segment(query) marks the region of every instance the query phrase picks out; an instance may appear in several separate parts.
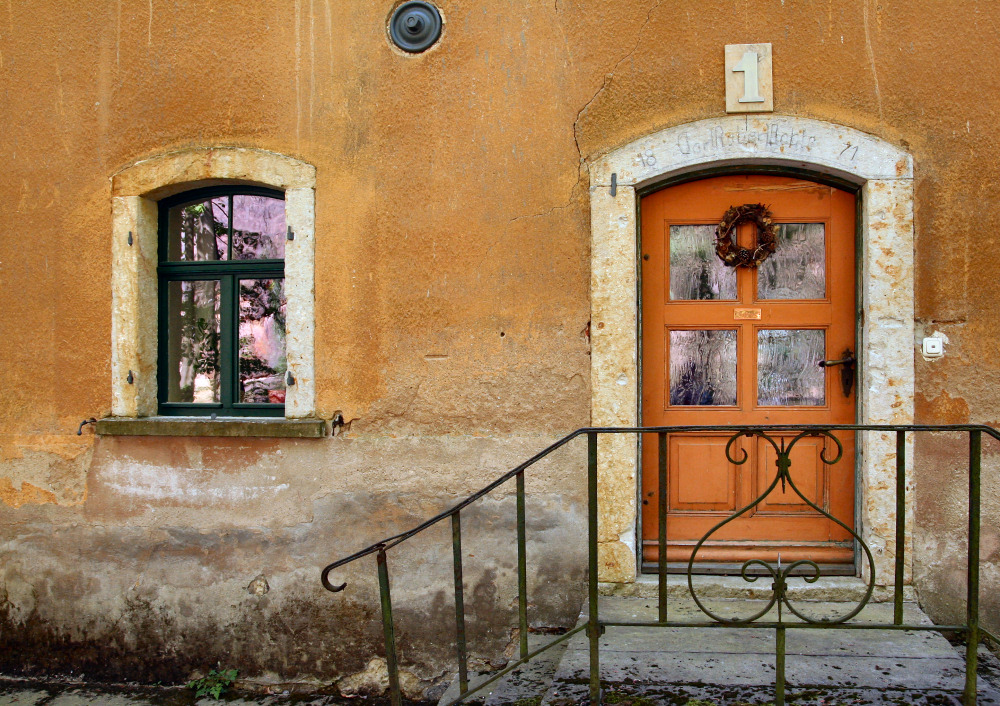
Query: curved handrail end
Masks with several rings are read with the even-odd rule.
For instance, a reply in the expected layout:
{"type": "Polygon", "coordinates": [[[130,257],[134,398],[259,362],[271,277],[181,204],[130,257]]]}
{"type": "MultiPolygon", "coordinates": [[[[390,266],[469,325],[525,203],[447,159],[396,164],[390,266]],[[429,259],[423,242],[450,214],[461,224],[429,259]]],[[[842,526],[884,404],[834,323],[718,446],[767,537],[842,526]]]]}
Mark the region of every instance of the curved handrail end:
{"type": "Polygon", "coordinates": [[[329,574],[335,566],[326,566],[321,575],[321,582],[324,588],[329,591],[334,593],[343,591],[348,584],[345,582],[337,586],[331,583],[329,579],[329,574]]]}

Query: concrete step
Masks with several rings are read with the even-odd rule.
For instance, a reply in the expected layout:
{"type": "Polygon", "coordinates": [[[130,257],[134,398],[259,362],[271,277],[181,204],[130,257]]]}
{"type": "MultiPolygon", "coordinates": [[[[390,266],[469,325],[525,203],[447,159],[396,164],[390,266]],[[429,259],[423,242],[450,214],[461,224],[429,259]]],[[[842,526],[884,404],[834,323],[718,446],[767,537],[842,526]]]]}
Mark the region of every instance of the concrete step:
{"type": "MultiPolygon", "coordinates": [[[[838,602],[860,602],[867,589],[867,585],[860,577],[840,576],[823,576],[811,584],[793,576],[788,582],[788,595],[795,600],[838,602]]],[[[694,575],[691,580],[699,598],[731,600],[766,600],[772,593],[770,577],[761,576],[751,583],[739,576],[711,575],[694,575]]],[[[656,599],[658,595],[658,579],[656,575],[642,574],[633,583],[600,583],[599,588],[602,595],[633,598],[656,599]]],[[[673,599],[689,600],[688,576],[672,574],[667,576],[668,598],[673,599]]],[[[876,586],[872,596],[872,602],[893,601],[893,587],[876,586]]],[[[903,592],[904,600],[910,602],[917,600],[912,586],[906,585],[903,592]]]]}
{"type": "MultiPolygon", "coordinates": [[[[603,688],[613,702],[640,704],[704,702],[757,704],[773,702],[775,670],[775,630],[760,628],[718,628],[609,627],[600,640],[600,667],[603,688]]],[[[796,704],[848,703],[855,704],[924,703],[957,703],[964,687],[965,663],[955,647],[935,631],[886,631],[862,629],[788,629],[786,641],[786,674],[788,694],[794,694],[796,704]]],[[[582,703],[587,700],[589,675],[589,642],[582,632],[567,640],[567,648],[542,703],[557,706],[582,703]]],[[[655,621],[658,613],[655,599],[604,595],[598,604],[602,619],[614,621],[655,621]]],[[[706,608],[729,619],[753,614],[767,605],[764,601],[705,598],[706,608]]],[[[813,618],[828,618],[851,611],[852,603],[797,600],[796,606],[813,618]]],[[[671,595],[669,619],[688,622],[710,621],[689,598],[671,595]]],[[[851,623],[892,622],[892,604],[869,604],[851,623]]],[[[1000,687],[984,677],[980,679],[980,704],[1000,704],[1000,687]]],[[[932,624],[915,603],[905,604],[904,621],[912,625],[932,624]]],[[[998,665],[995,657],[983,648],[984,676],[998,665]]],[[[778,611],[774,608],[760,620],[776,620],[778,611]]],[[[801,622],[785,610],[782,617],[789,622],[801,622]]],[[[584,610],[578,625],[588,620],[584,610]]]]}
{"type": "MultiPolygon", "coordinates": [[[[565,641],[539,654],[524,666],[509,673],[464,702],[486,706],[500,706],[509,704],[530,705],[537,706],[542,695],[547,692],[569,642],[565,641]]],[[[558,638],[558,635],[540,634],[530,633],[528,641],[529,651],[534,651],[558,638]]],[[[460,694],[457,675],[438,702],[440,706],[452,703],[460,694]]],[[[491,677],[492,673],[470,673],[470,689],[491,677]]]]}

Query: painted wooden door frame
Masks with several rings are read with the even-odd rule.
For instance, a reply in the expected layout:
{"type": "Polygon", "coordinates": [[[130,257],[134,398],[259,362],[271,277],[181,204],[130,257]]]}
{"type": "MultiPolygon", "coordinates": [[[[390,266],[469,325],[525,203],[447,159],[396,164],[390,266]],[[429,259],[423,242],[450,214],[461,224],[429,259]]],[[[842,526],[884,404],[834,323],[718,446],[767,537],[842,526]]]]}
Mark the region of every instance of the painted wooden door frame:
{"type": "MultiPolygon", "coordinates": [[[[775,115],[723,117],[667,128],[593,159],[590,166],[591,236],[592,423],[601,426],[634,426],[639,420],[639,325],[637,193],[686,174],[727,166],[777,166],[832,177],[858,186],[860,195],[858,292],[863,315],[859,335],[858,422],[869,424],[908,424],[913,422],[914,364],[913,273],[913,157],[888,142],[848,127],[805,118],[775,115]]],[[[630,582],[636,578],[636,534],[639,456],[636,440],[623,435],[606,435],[599,449],[599,560],[601,581],[630,582]]],[[[895,443],[889,435],[869,433],[858,436],[858,524],[876,559],[877,584],[892,584],[895,551],[894,532],[895,443]]]]}
{"type": "MultiPolygon", "coordinates": [[[[853,424],[857,417],[856,389],[844,394],[839,367],[825,371],[812,361],[812,382],[823,386],[822,399],[804,403],[758,399],[759,333],[787,330],[820,335],[816,358],[839,358],[845,347],[857,351],[856,245],[857,207],[856,189],[842,189],[797,175],[748,174],[743,166],[737,174],[719,174],[691,179],[642,194],[639,209],[642,252],[640,311],[640,380],[643,402],[640,420],[643,425],[709,424],[853,424]],[[725,268],[710,248],[707,261],[713,285],[733,287],[717,296],[690,293],[683,277],[675,281],[675,244],[694,266],[701,251],[685,250],[673,227],[697,223],[698,235],[688,231],[687,237],[710,237],[715,225],[730,205],[763,201],[778,224],[791,221],[819,225],[818,249],[810,252],[824,273],[817,292],[796,291],[803,297],[758,290],[757,281],[789,255],[782,249],[795,246],[793,238],[758,268],[725,268]],[[674,400],[673,338],[699,332],[732,335],[732,400],[674,400]],[[758,314],[741,320],[739,312],[758,314]]],[[[747,464],[726,463],[724,448],[727,435],[672,435],[668,440],[668,555],[685,566],[691,547],[711,527],[751,501],[773,477],[774,461],[764,440],[739,440],[736,445],[750,454],[747,464]],[[680,454],[702,454],[711,446],[715,451],[688,466],[678,461],[680,454]]],[[[847,532],[799,503],[790,487],[773,495],[718,534],[699,553],[700,570],[749,559],[782,560],[810,559],[827,564],[824,573],[854,570],[854,548],[847,532]]],[[[841,520],[854,525],[856,478],[853,433],[840,434],[844,456],[833,467],[822,463],[817,455],[829,440],[799,440],[792,475],[805,493],[841,520]]],[[[658,523],[658,459],[656,434],[643,439],[638,532],[644,542],[642,561],[655,561],[658,523]]],[[[771,393],[792,392],[792,388],[777,387],[771,393]]],[[[774,341],[763,345],[772,349],[784,345],[774,341]]],[[[710,384],[707,389],[727,394],[710,384]]]]}

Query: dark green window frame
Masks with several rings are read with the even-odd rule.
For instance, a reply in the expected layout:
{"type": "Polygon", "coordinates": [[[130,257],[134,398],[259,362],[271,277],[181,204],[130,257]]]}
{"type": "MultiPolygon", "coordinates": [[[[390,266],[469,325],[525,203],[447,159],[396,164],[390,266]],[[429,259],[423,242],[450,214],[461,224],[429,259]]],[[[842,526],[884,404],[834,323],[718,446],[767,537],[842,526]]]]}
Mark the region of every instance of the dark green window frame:
{"type": "Polygon", "coordinates": [[[229,252],[232,252],[232,197],[238,195],[257,195],[284,200],[284,192],[261,187],[232,185],[194,189],[161,200],[158,204],[158,358],[157,377],[159,414],[163,416],[239,416],[284,417],[285,404],[239,402],[239,279],[284,279],[284,259],[197,261],[169,261],[169,210],[179,204],[225,196],[229,197],[229,252]],[[168,402],[169,350],[168,303],[168,283],[175,281],[210,281],[218,281],[220,290],[220,333],[219,359],[220,376],[219,403],[168,402]]]}

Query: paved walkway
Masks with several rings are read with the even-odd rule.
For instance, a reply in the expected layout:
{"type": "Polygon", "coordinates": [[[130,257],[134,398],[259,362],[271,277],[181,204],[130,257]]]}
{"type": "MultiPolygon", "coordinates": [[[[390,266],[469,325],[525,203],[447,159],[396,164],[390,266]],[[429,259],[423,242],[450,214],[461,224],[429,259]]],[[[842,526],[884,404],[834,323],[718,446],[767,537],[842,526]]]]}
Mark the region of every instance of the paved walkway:
{"type": "MultiPolygon", "coordinates": [[[[774,702],[774,631],[767,629],[609,627],[601,640],[601,672],[606,702],[626,706],[697,706],[766,704],[774,702]]],[[[787,630],[787,698],[790,705],[857,706],[864,704],[959,704],[965,676],[962,653],[936,631],[821,630],[793,629],[787,630]]],[[[533,661],[529,668],[504,677],[492,692],[477,701],[486,706],[570,706],[587,701],[589,670],[589,644],[582,632],[533,661]]],[[[188,706],[221,703],[207,699],[195,700],[189,688],[105,688],[0,681],[0,705],[37,706],[188,706]]],[[[656,601],[646,598],[603,596],[599,605],[602,617],[609,620],[656,620],[656,601]]],[[[227,704],[277,706],[327,706],[365,703],[328,696],[284,694],[254,697],[231,695],[223,699],[227,704]]],[[[981,647],[979,703],[985,706],[1000,706],[1000,661],[981,647]]],[[[764,603],[715,599],[706,602],[711,610],[730,616],[755,612],[764,603]]],[[[708,620],[689,600],[673,598],[670,604],[670,619],[687,621],[708,620]]],[[[870,604],[853,622],[891,622],[892,605],[870,604]]],[[[798,604],[815,617],[829,617],[844,610],[843,604],[809,601],[798,604]]],[[[912,625],[931,624],[915,604],[906,604],[905,621],[912,625]]],[[[532,650],[553,639],[550,635],[529,635],[532,650]]],[[[453,684],[441,702],[449,702],[458,692],[453,684]]]]}
{"type": "MultiPolygon", "coordinates": [[[[601,673],[606,702],[623,706],[745,704],[773,704],[775,671],[775,630],[765,629],[610,627],[601,639],[601,673]]],[[[786,697],[789,704],[843,705],[880,704],[960,704],[965,675],[963,654],[938,632],[929,631],[830,630],[788,629],[786,647],[786,697]]],[[[580,632],[548,656],[548,665],[533,666],[525,675],[506,677],[485,700],[486,706],[501,706],[505,704],[567,706],[587,701],[589,677],[589,642],[580,632]]],[[[600,598],[601,618],[621,621],[656,620],[656,600],[607,596],[600,598]]],[[[1000,661],[981,647],[980,705],[1000,705],[1000,661]]],[[[764,607],[763,601],[706,600],[707,608],[727,617],[751,615],[764,607]]],[[[674,599],[670,603],[670,620],[707,622],[708,618],[689,600],[674,599]]],[[[866,623],[892,622],[892,604],[869,604],[852,622],[866,623]]],[[[842,603],[805,602],[795,604],[815,618],[829,618],[847,611],[842,603]]],[[[904,622],[915,625],[932,624],[914,603],[905,605],[904,622]]],[[[546,636],[532,636],[532,650],[553,638],[546,636]]],[[[775,609],[760,620],[776,620],[775,609]]],[[[441,703],[458,694],[453,687],[441,703]]],[[[799,620],[785,612],[785,620],[799,620]]]]}
{"type": "Polygon", "coordinates": [[[153,706],[204,706],[225,704],[229,706],[344,706],[348,704],[359,705],[359,700],[348,700],[331,696],[293,695],[252,696],[227,694],[219,702],[209,698],[195,699],[192,690],[181,687],[168,688],[140,687],[105,687],[59,684],[40,685],[36,683],[0,681],[0,706],[153,706]]]}

